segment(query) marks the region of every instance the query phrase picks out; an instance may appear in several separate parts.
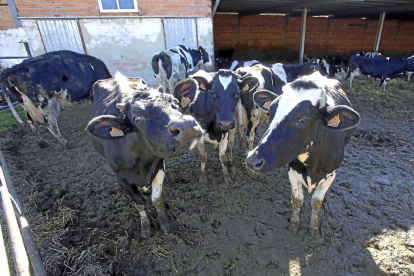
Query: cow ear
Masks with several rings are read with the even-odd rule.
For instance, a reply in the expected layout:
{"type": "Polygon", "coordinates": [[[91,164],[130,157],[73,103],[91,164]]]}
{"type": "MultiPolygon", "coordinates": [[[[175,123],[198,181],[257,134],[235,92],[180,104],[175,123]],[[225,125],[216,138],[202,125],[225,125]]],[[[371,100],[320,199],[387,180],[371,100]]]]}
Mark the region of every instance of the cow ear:
{"type": "Polygon", "coordinates": [[[197,95],[198,91],[198,85],[197,83],[194,79],[188,78],[181,81],[175,86],[174,91],[174,97],[180,102],[181,106],[185,108],[186,107],[192,102],[193,102],[197,95]]]}
{"type": "Polygon", "coordinates": [[[326,126],[331,129],[340,130],[344,131],[357,126],[360,121],[360,115],[353,109],[347,106],[343,105],[338,105],[340,106],[328,107],[324,114],[324,118],[326,126]]]}
{"type": "Polygon", "coordinates": [[[103,115],[95,118],[90,121],[87,126],[86,129],[91,135],[105,139],[114,139],[123,137],[127,133],[132,132],[131,128],[128,122],[124,120],[114,116],[110,115],[103,115]]]}
{"type": "Polygon", "coordinates": [[[196,76],[191,76],[191,78],[197,81],[198,85],[201,90],[206,91],[208,87],[208,83],[209,83],[207,79],[202,76],[198,75],[196,76]]]}
{"type": "Polygon", "coordinates": [[[242,91],[248,92],[253,90],[258,87],[259,83],[259,81],[256,77],[250,76],[249,76],[242,79],[239,85],[239,89],[242,91]]]}
{"type": "Polygon", "coordinates": [[[278,97],[278,95],[274,93],[267,90],[262,90],[255,92],[253,95],[253,99],[255,103],[256,104],[261,108],[267,112],[268,112],[270,108],[270,104],[278,97]]]}

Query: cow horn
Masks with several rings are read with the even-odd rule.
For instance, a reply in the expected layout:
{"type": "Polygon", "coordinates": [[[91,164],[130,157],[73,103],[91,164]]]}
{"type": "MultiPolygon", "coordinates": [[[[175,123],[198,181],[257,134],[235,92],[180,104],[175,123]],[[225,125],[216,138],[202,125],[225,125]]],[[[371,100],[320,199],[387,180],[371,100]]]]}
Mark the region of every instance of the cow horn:
{"type": "Polygon", "coordinates": [[[322,90],[322,94],[320,99],[319,102],[319,109],[321,109],[325,107],[327,102],[327,96],[326,92],[322,90]]]}

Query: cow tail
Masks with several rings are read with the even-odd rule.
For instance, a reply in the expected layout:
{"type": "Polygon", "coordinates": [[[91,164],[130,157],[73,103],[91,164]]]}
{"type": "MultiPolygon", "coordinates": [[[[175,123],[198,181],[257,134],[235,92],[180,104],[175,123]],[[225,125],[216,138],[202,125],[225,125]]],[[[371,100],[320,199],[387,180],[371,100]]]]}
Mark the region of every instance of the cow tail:
{"type": "Polygon", "coordinates": [[[20,117],[14,108],[12,103],[9,97],[8,93],[6,89],[5,81],[6,75],[6,68],[0,75],[0,86],[3,92],[3,96],[5,99],[9,107],[9,108],[16,120],[19,124],[24,124],[23,120],[20,117]]]}

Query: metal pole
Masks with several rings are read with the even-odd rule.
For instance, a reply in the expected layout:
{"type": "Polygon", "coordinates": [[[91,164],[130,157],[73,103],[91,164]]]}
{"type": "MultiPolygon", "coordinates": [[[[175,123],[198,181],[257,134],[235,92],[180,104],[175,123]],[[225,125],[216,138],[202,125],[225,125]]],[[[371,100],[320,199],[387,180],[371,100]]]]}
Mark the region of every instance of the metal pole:
{"type": "Polygon", "coordinates": [[[6,162],[3,153],[0,148],[0,172],[3,171],[0,175],[2,182],[8,185],[2,184],[7,188],[10,195],[9,202],[11,198],[13,202],[18,213],[18,217],[21,230],[24,242],[32,265],[33,271],[36,276],[47,276],[46,272],[43,267],[41,259],[34,242],[30,227],[23,213],[23,209],[19,200],[14,186],[13,181],[8,170],[6,162]]]}
{"type": "Polygon", "coordinates": [[[301,31],[300,43],[299,56],[299,64],[301,64],[303,63],[304,51],[305,43],[306,25],[307,12],[307,8],[305,8],[302,10],[302,14],[301,31]]]}
{"type": "Polygon", "coordinates": [[[17,28],[22,27],[22,25],[19,19],[18,20],[17,10],[15,5],[14,0],[7,0],[8,5],[12,16],[14,21],[15,25],[17,28]]]}
{"type": "Polygon", "coordinates": [[[220,1],[221,0],[216,0],[215,5],[214,5],[212,13],[212,17],[214,17],[215,14],[219,5],[220,1]]]}
{"type": "Polygon", "coordinates": [[[374,48],[374,52],[378,52],[379,48],[380,41],[383,27],[385,16],[386,13],[384,12],[383,11],[380,15],[380,17],[377,30],[376,38],[374,48]]]}

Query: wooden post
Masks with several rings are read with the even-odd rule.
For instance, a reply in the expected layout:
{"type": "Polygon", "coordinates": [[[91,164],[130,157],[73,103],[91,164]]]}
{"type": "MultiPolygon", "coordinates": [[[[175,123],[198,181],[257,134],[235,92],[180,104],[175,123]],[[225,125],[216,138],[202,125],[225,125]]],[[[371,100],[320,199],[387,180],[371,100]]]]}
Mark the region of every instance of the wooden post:
{"type": "Polygon", "coordinates": [[[304,51],[305,43],[306,25],[307,12],[307,8],[305,8],[302,10],[302,14],[301,31],[300,43],[299,56],[299,64],[301,64],[303,63],[304,51]]]}
{"type": "Polygon", "coordinates": [[[374,48],[374,52],[378,52],[379,48],[380,41],[383,27],[385,16],[386,13],[384,12],[383,11],[380,15],[380,17],[377,30],[376,38],[374,48]]]}

